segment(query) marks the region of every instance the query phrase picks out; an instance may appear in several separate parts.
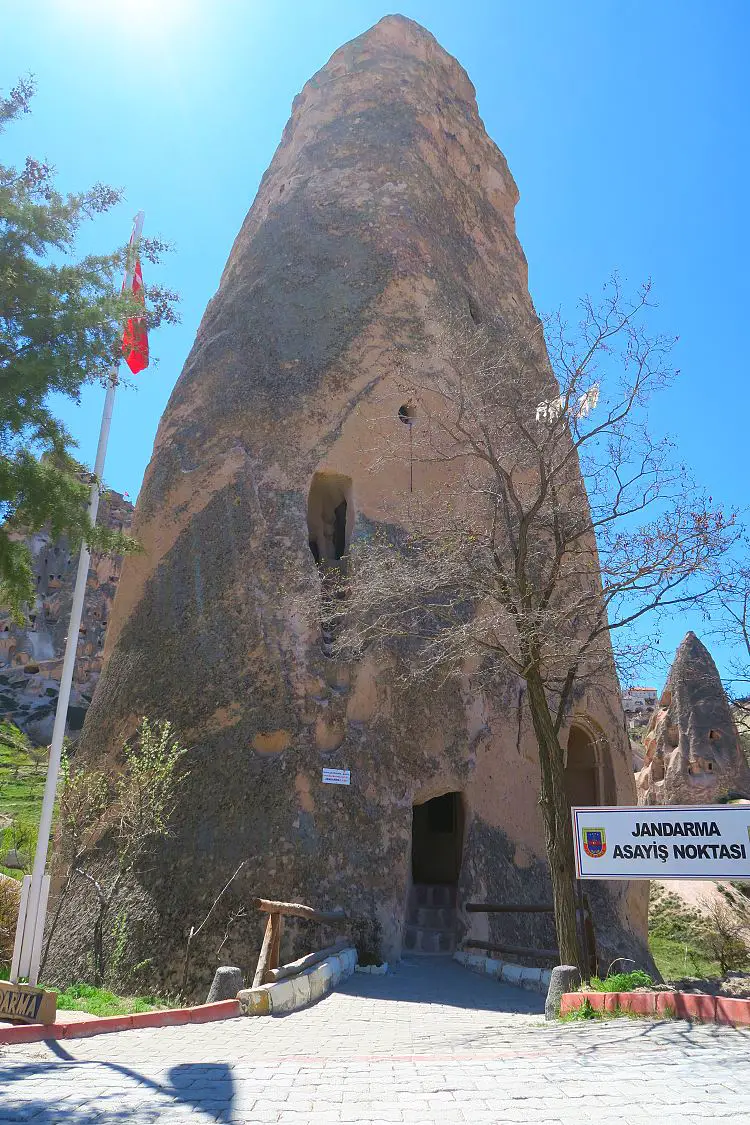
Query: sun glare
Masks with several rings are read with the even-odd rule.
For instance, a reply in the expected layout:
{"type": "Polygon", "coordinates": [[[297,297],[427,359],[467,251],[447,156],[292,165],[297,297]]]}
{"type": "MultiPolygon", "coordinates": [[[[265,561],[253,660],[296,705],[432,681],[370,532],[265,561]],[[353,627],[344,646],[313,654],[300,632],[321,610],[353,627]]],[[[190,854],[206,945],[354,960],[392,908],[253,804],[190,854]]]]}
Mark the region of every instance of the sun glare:
{"type": "Polygon", "coordinates": [[[63,8],[72,22],[85,22],[90,30],[99,30],[110,35],[114,29],[118,34],[155,36],[176,31],[196,15],[196,0],[63,0],[63,8]]]}

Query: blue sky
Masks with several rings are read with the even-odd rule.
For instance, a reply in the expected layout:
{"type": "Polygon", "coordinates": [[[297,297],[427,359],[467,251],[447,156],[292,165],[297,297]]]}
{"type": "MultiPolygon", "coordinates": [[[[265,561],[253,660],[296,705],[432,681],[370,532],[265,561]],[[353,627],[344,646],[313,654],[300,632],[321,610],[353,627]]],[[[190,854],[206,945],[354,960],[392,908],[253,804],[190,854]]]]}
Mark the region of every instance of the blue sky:
{"type": "MultiPolygon", "coordinates": [[[[19,74],[32,72],[39,83],[33,112],[2,139],[4,163],[31,153],[56,165],[60,187],[76,189],[99,179],[126,188],[127,204],[92,228],[85,245],[104,249],[127,240],[132,213],[146,210],[146,233],[163,235],[177,247],[157,277],[181,291],[183,324],[151,337],[152,354],[160,360],[117,400],[106,472],[110,485],[137,496],[160,416],[237,233],[280,138],[294,95],[335,49],[395,9],[419,21],[464,65],[477,89],[479,108],[489,133],[503,150],[519,187],[518,232],[529,262],[531,294],[540,313],[559,306],[571,311],[579,295],[598,288],[615,267],[634,284],[651,275],[659,303],[654,326],[680,335],[676,358],[681,380],[652,408],[654,429],[674,435],[683,458],[715,498],[742,507],[746,502],[748,424],[747,409],[748,217],[750,4],[743,0],[403,0],[398,10],[372,0],[32,0],[23,5],[1,0],[0,86],[7,90],[19,74]]],[[[65,403],[62,412],[87,461],[93,459],[103,392],[91,388],[80,407],[65,403]]],[[[679,618],[663,635],[663,649],[671,654],[687,628],[705,632],[700,618],[679,618]]],[[[644,677],[661,683],[663,668],[644,669],[644,677]]]]}

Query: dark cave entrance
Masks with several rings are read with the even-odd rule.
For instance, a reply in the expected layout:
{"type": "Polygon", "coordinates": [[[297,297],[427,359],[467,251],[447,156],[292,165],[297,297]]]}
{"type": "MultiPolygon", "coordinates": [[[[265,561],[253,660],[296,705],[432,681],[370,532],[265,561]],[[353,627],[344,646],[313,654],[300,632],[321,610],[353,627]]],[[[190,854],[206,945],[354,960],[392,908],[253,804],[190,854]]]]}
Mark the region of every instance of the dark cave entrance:
{"type": "Polygon", "coordinates": [[[412,832],[412,878],[414,884],[457,884],[462,858],[464,821],[462,800],[460,792],[450,792],[413,807],[412,832]]]}

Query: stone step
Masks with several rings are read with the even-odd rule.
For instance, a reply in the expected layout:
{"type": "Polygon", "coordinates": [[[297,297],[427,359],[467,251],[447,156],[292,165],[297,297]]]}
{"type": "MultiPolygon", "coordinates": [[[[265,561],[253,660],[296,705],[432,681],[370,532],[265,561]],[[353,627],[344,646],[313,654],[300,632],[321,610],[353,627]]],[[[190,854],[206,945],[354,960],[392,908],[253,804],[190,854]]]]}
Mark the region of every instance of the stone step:
{"type": "Polygon", "coordinates": [[[409,906],[416,908],[424,907],[431,908],[455,908],[456,904],[457,889],[454,884],[413,884],[410,890],[409,906]]]}
{"type": "Polygon", "coordinates": [[[456,922],[456,907],[437,907],[417,906],[410,903],[407,919],[408,923],[424,929],[455,930],[456,922]]]}
{"type": "Polygon", "coordinates": [[[411,924],[407,924],[404,931],[403,948],[405,952],[432,954],[452,954],[456,948],[456,936],[454,931],[422,928],[411,924]]]}

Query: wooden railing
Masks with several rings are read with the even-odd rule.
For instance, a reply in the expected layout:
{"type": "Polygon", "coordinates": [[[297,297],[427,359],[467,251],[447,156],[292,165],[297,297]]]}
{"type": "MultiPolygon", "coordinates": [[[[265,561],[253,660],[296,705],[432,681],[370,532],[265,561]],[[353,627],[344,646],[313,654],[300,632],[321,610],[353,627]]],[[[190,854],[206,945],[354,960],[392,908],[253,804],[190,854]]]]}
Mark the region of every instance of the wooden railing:
{"type": "Polygon", "coordinates": [[[287,966],[279,967],[280,945],[285,916],[299,917],[314,921],[332,924],[340,923],[349,920],[344,911],[328,912],[319,911],[312,907],[300,904],[255,898],[251,904],[268,915],[263,941],[256,969],[252,987],[256,988],[263,984],[295,975],[348,944],[343,941],[318,952],[310,954],[287,966]]]}
{"type": "MultiPolygon", "coordinates": [[[[495,941],[489,942],[466,938],[463,945],[512,956],[523,956],[533,960],[554,960],[558,958],[559,952],[557,948],[546,949],[514,946],[495,941]]],[[[469,913],[553,913],[555,908],[550,904],[507,904],[485,903],[466,903],[465,910],[469,913]]]]}
{"type": "MultiPolygon", "coordinates": [[[[559,956],[559,949],[555,947],[546,949],[508,945],[497,941],[487,942],[465,937],[463,944],[470,947],[512,956],[521,956],[534,960],[556,960],[559,956]]],[[[592,927],[588,908],[578,883],[577,890],[577,904],[576,919],[583,959],[583,963],[593,965],[595,971],[595,956],[592,927]]],[[[502,914],[545,913],[554,914],[553,904],[520,904],[466,903],[465,910],[469,913],[498,913],[502,914]]]]}

